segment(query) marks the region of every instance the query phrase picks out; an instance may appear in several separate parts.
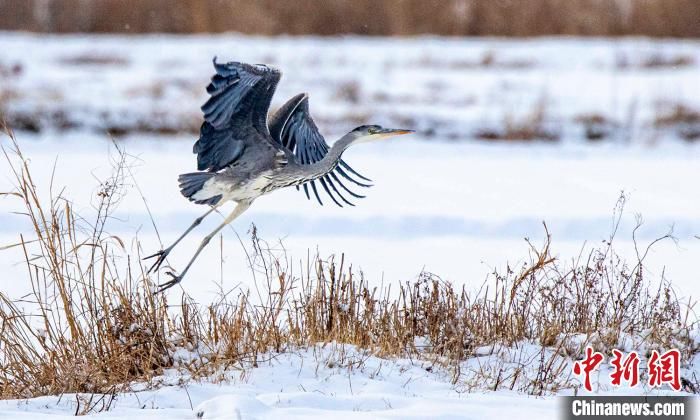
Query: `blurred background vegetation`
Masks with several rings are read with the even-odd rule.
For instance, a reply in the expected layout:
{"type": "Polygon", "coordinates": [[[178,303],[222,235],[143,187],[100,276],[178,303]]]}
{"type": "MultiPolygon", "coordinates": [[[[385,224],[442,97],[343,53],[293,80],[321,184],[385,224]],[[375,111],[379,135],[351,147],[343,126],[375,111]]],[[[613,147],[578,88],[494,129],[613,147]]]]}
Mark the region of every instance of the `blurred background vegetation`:
{"type": "Polygon", "coordinates": [[[396,0],[300,0],[294,1],[258,0],[0,0],[0,29],[46,32],[96,32],[145,33],[149,32],[192,33],[233,31],[251,34],[315,34],[412,35],[416,34],[513,36],[564,35],[609,36],[642,35],[657,37],[700,37],[700,0],[396,0]]]}

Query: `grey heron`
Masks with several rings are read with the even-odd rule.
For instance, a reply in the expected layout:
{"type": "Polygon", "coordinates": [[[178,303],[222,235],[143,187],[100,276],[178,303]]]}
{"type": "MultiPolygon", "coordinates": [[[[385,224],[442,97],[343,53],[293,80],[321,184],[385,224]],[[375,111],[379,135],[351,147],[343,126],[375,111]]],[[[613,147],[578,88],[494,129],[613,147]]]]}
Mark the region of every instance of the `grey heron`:
{"type": "Polygon", "coordinates": [[[345,195],[358,199],[365,197],[352,191],[345,183],[368,188],[371,180],[361,175],[340,158],[349,145],[414,132],[406,129],[388,129],[375,125],[364,125],[354,129],[339,139],[330,148],[309,114],[308,95],[304,93],[294,96],[268,119],[268,110],[281,74],[277,69],[261,64],[254,65],[236,62],[220,63],[213,59],[215,71],[207,90],[210,97],[201,108],[204,115],[199,137],[192,150],[197,156],[197,172],[181,174],[178,179],[182,195],[197,204],[211,206],[208,211],[196,219],[172,245],[144,259],[157,258],[147,273],[158,270],[174,247],[207,216],[228,201],[236,201],[236,206],[223,222],[204,238],[180,275],[168,271],[171,280],[159,285],[158,293],[180,283],[200,253],[217,233],[248,209],[256,198],[280,188],[294,186],[303,189],[310,200],[309,186],[319,204],[323,205],[317,183],[337,206],[354,205],[345,195]]]}

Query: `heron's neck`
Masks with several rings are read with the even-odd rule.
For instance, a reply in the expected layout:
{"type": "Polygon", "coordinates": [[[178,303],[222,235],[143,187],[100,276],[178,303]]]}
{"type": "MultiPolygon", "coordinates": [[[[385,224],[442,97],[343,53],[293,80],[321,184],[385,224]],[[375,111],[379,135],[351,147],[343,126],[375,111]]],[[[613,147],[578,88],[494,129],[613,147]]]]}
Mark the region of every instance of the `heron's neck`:
{"type": "Polygon", "coordinates": [[[344,151],[353,143],[362,140],[352,133],[348,133],[335,142],[325,156],[319,161],[309,166],[309,172],[314,173],[313,179],[319,178],[334,170],[338,164],[344,151]]]}

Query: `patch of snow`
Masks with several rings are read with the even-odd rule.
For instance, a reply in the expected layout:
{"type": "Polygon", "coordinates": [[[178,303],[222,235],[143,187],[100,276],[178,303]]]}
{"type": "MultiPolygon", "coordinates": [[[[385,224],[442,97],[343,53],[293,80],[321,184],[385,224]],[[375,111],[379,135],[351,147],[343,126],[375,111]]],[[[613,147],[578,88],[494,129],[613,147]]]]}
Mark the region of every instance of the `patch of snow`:
{"type": "MultiPolygon", "coordinates": [[[[501,356],[479,357],[465,361],[460,368],[462,375],[455,385],[451,383],[452,374],[449,368],[418,360],[378,358],[346,345],[340,355],[334,345],[282,354],[260,355],[259,367],[227,372],[223,383],[183,381],[176,369],[153,381],[162,385],[157,388],[134,383],[133,391],[118,394],[109,411],[88,416],[113,419],[144,418],[262,419],[285,418],[415,418],[496,419],[505,416],[524,419],[555,418],[561,414],[557,397],[550,395],[536,397],[505,390],[494,392],[467,392],[471,375],[476,372],[482,375],[487,368],[504,366],[497,359],[517,361],[513,365],[523,376],[536,375],[538,347],[521,342],[519,350],[503,349],[501,356]]],[[[67,418],[75,413],[77,401],[86,401],[89,395],[67,395],[0,401],[0,417],[25,418],[67,418]]],[[[609,386],[610,365],[603,364],[594,378],[597,395],[667,395],[672,391],[609,386]]],[[[567,390],[560,395],[572,395],[573,390],[567,390]]]]}

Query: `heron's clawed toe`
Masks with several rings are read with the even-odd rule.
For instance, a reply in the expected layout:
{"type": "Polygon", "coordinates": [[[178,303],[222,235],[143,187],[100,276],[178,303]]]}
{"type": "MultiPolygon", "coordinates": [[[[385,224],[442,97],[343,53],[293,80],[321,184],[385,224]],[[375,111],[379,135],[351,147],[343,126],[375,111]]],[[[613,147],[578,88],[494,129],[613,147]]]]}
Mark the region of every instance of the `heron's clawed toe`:
{"type": "Polygon", "coordinates": [[[163,250],[161,250],[149,256],[143,258],[143,260],[146,260],[157,257],[157,258],[153,265],[147,270],[147,275],[158,270],[165,260],[170,252],[170,248],[163,250]]]}
{"type": "Polygon", "coordinates": [[[160,293],[178,284],[182,280],[182,276],[180,275],[175,274],[174,272],[169,271],[164,274],[166,274],[171,277],[171,280],[162,284],[158,285],[158,289],[155,293],[155,294],[160,293]]]}

